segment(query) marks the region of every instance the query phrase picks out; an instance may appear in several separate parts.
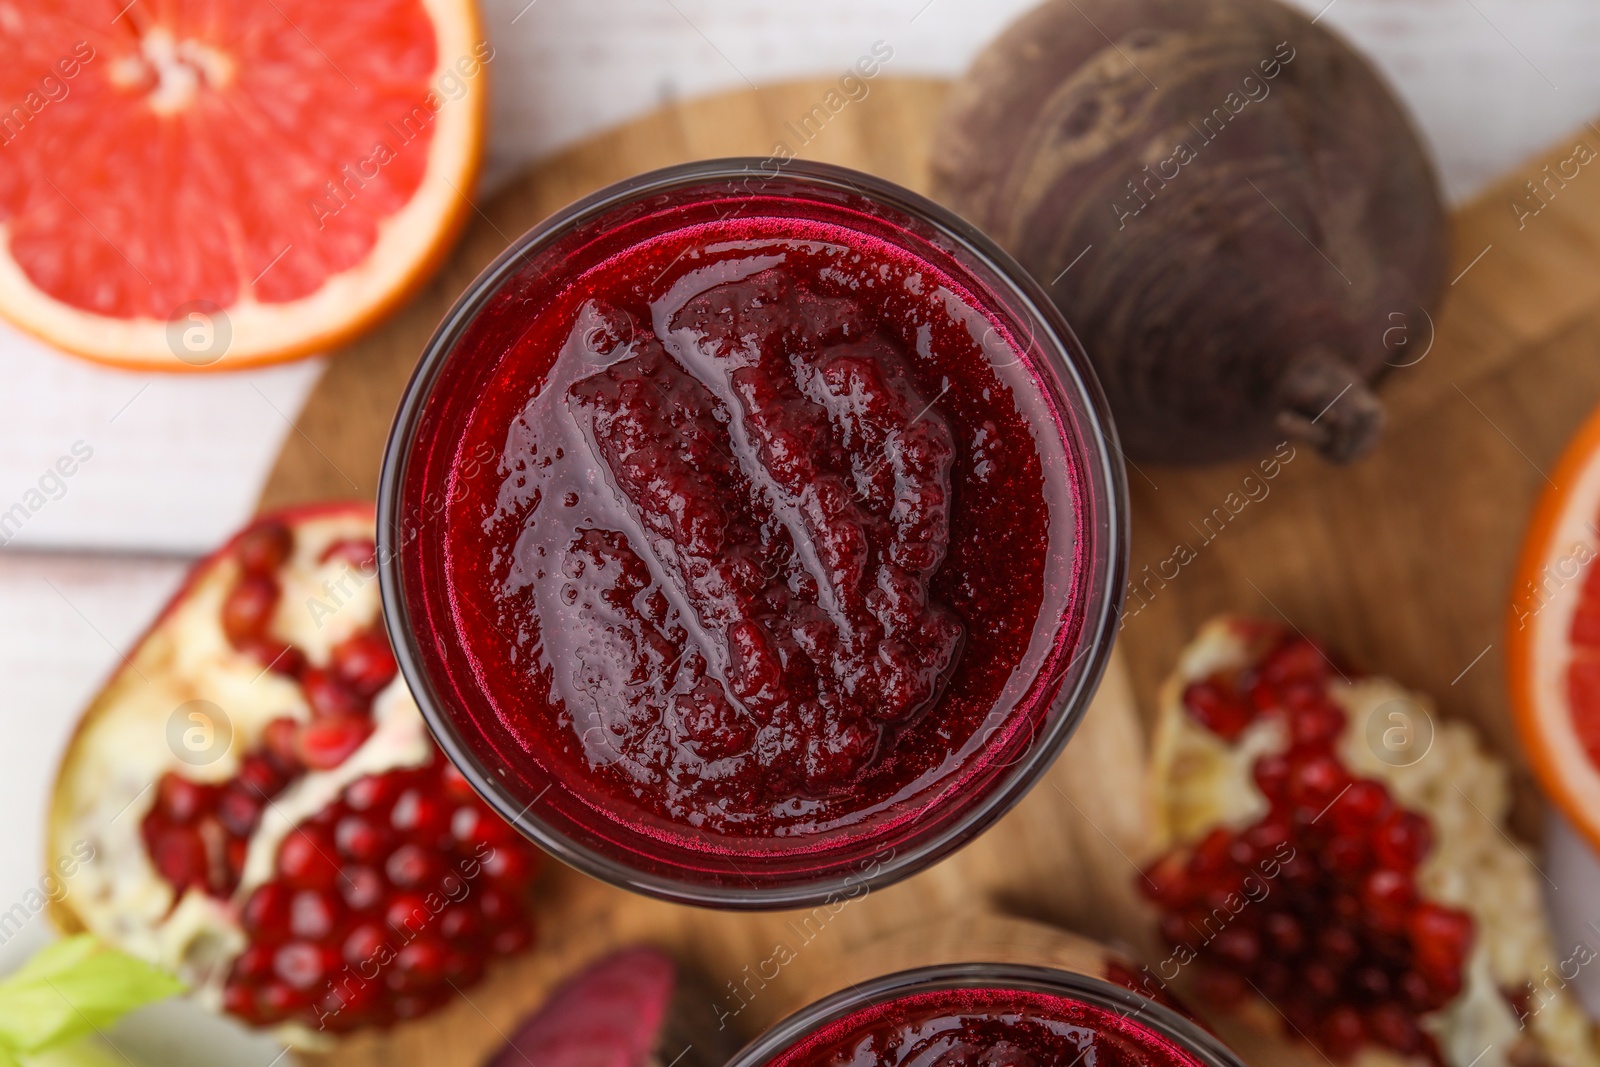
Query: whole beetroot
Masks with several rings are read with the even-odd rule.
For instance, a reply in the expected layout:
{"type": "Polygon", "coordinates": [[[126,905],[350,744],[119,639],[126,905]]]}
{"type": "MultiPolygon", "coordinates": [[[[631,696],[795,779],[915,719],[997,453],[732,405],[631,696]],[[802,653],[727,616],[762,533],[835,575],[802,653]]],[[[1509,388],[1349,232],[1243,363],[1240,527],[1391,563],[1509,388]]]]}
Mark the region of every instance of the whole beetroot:
{"type": "Polygon", "coordinates": [[[985,51],[953,93],[933,151],[935,194],[1002,243],[1051,293],[1096,363],[1129,455],[1160,462],[1199,463],[1249,455],[1292,435],[1339,462],[1359,456],[1376,442],[1385,417],[1370,387],[1399,356],[1384,342],[1408,322],[1421,335],[1440,295],[1447,254],[1445,217],[1434,172],[1405,113],[1371,66],[1341,40],[1274,0],[1050,0],[1019,20],[985,51]]]}

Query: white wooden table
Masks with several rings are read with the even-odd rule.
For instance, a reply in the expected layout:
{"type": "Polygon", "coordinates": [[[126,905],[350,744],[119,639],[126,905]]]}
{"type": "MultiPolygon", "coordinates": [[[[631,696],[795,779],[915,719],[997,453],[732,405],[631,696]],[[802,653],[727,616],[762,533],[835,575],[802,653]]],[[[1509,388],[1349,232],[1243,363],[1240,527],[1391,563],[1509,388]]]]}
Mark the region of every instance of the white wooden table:
{"type": "MultiPolygon", "coordinates": [[[[0,724],[0,807],[8,816],[0,845],[0,911],[37,880],[46,788],[78,710],[179,580],[189,559],[213,545],[244,519],[295,412],[321,371],[320,361],[223,377],[178,378],[110,372],[60,356],[0,326],[0,512],[22,496],[77,441],[93,448],[93,459],[0,552],[0,724]]],[[[671,98],[843,69],[878,39],[894,46],[890,73],[954,75],[988,37],[1030,4],[1028,0],[550,0],[482,0],[495,55],[490,185],[527,162],[671,98]]],[[[1392,79],[1420,122],[1453,200],[1460,200],[1565,132],[1600,116],[1600,3],[1590,0],[1320,0],[1292,0],[1359,44],[1392,79]]],[[[1600,898],[1600,876],[1584,850],[1556,834],[1567,945],[1590,916],[1567,901],[1600,898]]],[[[0,965],[44,935],[38,922],[0,948],[0,965]]]]}

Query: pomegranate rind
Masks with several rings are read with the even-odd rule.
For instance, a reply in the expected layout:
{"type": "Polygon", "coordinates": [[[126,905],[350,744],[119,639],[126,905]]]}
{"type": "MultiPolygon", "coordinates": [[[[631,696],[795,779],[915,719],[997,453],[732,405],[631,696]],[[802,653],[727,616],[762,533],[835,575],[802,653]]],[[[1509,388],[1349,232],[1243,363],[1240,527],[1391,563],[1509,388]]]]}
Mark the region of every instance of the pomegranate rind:
{"type": "MultiPolygon", "coordinates": [[[[294,636],[315,662],[344,637],[370,626],[378,616],[377,578],[338,570],[345,562],[319,563],[323,551],[342,541],[374,537],[374,511],[369,503],[333,503],[266,515],[196,566],[150,628],[88,706],[69,741],[56,776],[47,823],[47,869],[92,847],[93,851],[48,910],[52,921],[64,934],[87,931],[124,950],[176,971],[205,1006],[216,1008],[230,961],[245,944],[234,907],[254,886],[272,849],[267,834],[288,832],[267,818],[252,838],[247,878],[231,902],[216,900],[193,888],[179,900],[150,864],[138,828],[155,799],[152,784],[169,769],[197,781],[225,781],[271,719],[286,716],[307,720],[311,713],[297,684],[267,670],[250,654],[234,649],[221,629],[220,607],[241,570],[235,548],[250,529],[277,522],[295,530],[296,548],[289,565],[298,584],[286,587],[273,626],[294,636]],[[216,761],[199,766],[181,761],[168,743],[168,719],[178,707],[199,698],[222,706],[232,727],[231,745],[216,761]],[[312,589],[320,596],[323,577],[345,580],[339,608],[315,626],[308,601],[312,589]]],[[[399,680],[377,700],[377,715],[414,719],[416,759],[425,760],[432,752],[420,714],[399,680]]],[[[311,1033],[285,1029],[280,1035],[301,1046],[318,1043],[311,1033]]],[[[343,779],[359,772],[360,750],[341,771],[343,779]]]]}
{"type": "MultiPolygon", "coordinates": [[[[1522,1026],[1499,990],[1518,989],[1531,982],[1546,996],[1548,975],[1558,973],[1559,964],[1542,907],[1541,875],[1504,829],[1511,797],[1508,768],[1486,752],[1468,725],[1439,719],[1429,699],[1382,678],[1332,679],[1328,688],[1349,721],[1334,747],[1351,773],[1383,782],[1399,805],[1427,816],[1432,825],[1436,845],[1416,875],[1422,898],[1470,913],[1477,929],[1460,996],[1422,1021],[1451,1067],[1508,1067],[1523,1062],[1600,1067],[1600,1033],[1566,990],[1558,990],[1522,1026]],[[1368,718],[1396,700],[1420,708],[1435,727],[1431,751],[1408,766],[1395,766],[1379,758],[1365,737],[1368,718]]],[[[1232,743],[1225,742],[1186,712],[1182,695],[1193,682],[1259,661],[1262,637],[1277,632],[1277,626],[1239,617],[1220,617],[1205,624],[1181,655],[1173,675],[1163,684],[1153,736],[1149,784],[1155,815],[1154,848],[1161,853],[1187,847],[1218,827],[1237,831],[1256,821],[1270,807],[1250,773],[1257,756],[1287,749],[1288,737],[1276,722],[1258,721],[1232,743]]],[[[1237,1011],[1241,1020],[1265,1034],[1282,1033],[1282,1018],[1273,1007],[1253,996],[1237,1011]]],[[[1388,1051],[1368,1047],[1354,1057],[1356,1067],[1386,1067],[1407,1062],[1388,1051]]]]}
{"type": "MultiPolygon", "coordinates": [[[[470,198],[480,169],[488,103],[488,77],[473,78],[462,96],[437,112],[424,180],[405,206],[381,222],[378,240],[359,266],[330,277],[316,293],[290,302],[269,304],[246,299],[224,309],[233,335],[227,351],[216,361],[199,365],[180,360],[170,346],[168,321],[154,318],[120,318],[96,314],[57,300],[34,285],[10,253],[5,224],[0,222],[0,315],[22,330],[65,352],[120,369],[183,373],[236,370],[308,357],[346,344],[398,309],[430,279],[445,259],[475,208],[470,198]]],[[[422,0],[436,34],[438,60],[429,84],[438,84],[460,57],[471,55],[483,37],[475,0],[422,0]]]]}
{"type": "Polygon", "coordinates": [[[1521,551],[1506,617],[1507,676],[1513,716],[1527,761],[1544,791],[1594,848],[1600,849],[1600,772],[1577,734],[1567,693],[1566,673],[1570,662],[1571,628],[1589,566],[1600,554],[1600,411],[1596,411],[1581,427],[1550,474],[1550,483],[1535,506],[1521,551]]]}

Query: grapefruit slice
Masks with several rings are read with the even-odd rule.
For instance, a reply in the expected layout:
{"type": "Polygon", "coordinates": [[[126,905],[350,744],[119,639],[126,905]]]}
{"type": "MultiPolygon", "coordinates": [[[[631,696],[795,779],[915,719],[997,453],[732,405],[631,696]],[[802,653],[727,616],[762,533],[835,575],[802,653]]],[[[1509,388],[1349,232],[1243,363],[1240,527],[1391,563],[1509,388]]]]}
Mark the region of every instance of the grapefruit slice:
{"type": "Polygon", "coordinates": [[[481,39],[473,0],[131,0],[58,0],[46,5],[0,0],[0,32],[9,44],[0,72],[0,314],[57,347],[118,366],[154,369],[235,368],[292,358],[340,344],[392,308],[426,279],[465,219],[478,162],[492,48],[481,39]]]}
{"type": "Polygon", "coordinates": [[[1529,761],[1544,790],[1596,848],[1600,848],[1600,568],[1593,564],[1600,555],[1600,414],[1598,410],[1581,428],[1550,475],[1551,484],[1536,507],[1522,550],[1508,614],[1508,674],[1515,717],[1529,761]]]}

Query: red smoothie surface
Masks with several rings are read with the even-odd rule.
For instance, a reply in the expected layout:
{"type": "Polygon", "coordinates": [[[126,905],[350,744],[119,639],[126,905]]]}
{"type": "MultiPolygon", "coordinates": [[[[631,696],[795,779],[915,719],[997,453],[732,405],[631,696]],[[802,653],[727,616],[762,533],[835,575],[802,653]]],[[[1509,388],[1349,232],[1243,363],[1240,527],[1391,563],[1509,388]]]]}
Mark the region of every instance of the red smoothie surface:
{"type": "Polygon", "coordinates": [[[434,639],[440,656],[464,656],[487,708],[524,750],[601,816],[745,839],[787,837],[844,829],[936,786],[944,790],[991,747],[1026,744],[1045,716],[1082,625],[1077,615],[1083,541],[1074,462],[1054,403],[1021,344],[953,276],[895,243],[830,220],[737,212],[730,218],[652,223],[591,262],[561,264],[569,277],[528,296],[491,301],[454,355],[478,363],[476,390],[449,425],[456,464],[436,546],[454,641],[434,639]]]}
{"type": "Polygon", "coordinates": [[[981,987],[916,994],[874,1005],[824,1027],[768,1061],[768,1067],[1080,1067],[1200,1067],[1201,1061],[1165,1037],[1116,1012],[1073,999],[1036,992],[981,987]]]}

